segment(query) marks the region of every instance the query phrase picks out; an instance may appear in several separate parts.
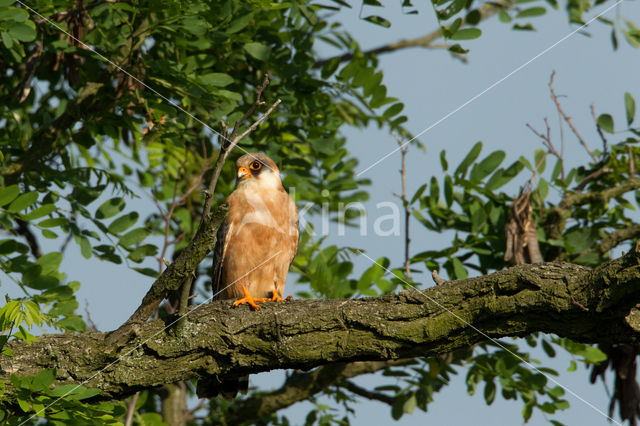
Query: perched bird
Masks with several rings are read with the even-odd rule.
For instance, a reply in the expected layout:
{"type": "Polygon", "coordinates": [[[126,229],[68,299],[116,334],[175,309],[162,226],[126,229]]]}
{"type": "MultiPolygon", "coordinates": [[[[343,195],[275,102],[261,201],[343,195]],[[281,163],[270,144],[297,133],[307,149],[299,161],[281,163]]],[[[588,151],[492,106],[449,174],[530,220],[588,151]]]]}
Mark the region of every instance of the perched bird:
{"type": "MultiPolygon", "coordinates": [[[[285,283],[289,268],[295,256],[299,238],[297,210],[295,204],[283,187],[278,166],[265,154],[249,153],[237,159],[237,179],[235,188],[226,201],[230,206],[227,216],[217,233],[212,274],[212,286],[215,299],[235,299],[234,308],[244,303],[256,310],[260,309],[257,303],[269,301],[282,302],[285,283]]],[[[218,380],[214,378],[198,383],[198,396],[209,397],[219,393],[228,398],[248,388],[248,378],[218,380]]]]}

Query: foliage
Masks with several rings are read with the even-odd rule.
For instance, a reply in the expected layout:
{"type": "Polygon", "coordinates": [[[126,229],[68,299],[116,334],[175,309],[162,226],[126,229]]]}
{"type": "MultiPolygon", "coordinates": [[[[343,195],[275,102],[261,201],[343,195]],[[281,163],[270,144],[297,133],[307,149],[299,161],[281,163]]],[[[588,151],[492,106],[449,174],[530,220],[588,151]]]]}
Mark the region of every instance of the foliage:
{"type": "MultiPolygon", "coordinates": [[[[163,270],[166,258],[182,249],[197,230],[204,196],[201,190],[220,142],[221,121],[232,125],[248,110],[266,71],[272,80],[264,94],[268,102],[282,98],[282,106],[241,144],[241,151],[264,151],[286,171],[284,183],[298,203],[309,202],[309,216],[328,212],[336,222],[344,205],[367,200],[369,181],[356,176],[357,159],[349,152],[342,128],[376,125],[410,138],[401,101],[388,92],[377,55],[365,52],[346,28],[328,19],[349,3],[195,1],[127,2],[31,1],[28,5],[0,0],[1,71],[0,92],[0,208],[2,284],[17,287],[25,296],[9,300],[0,308],[1,356],[13,356],[4,346],[9,339],[37,340],[33,327],[70,333],[86,331],[75,295],[81,284],[59,269],[68,244],[76,244],[85,260],[93,257],[153,277],[163,270]],[[132,205],[136,197],[152,198],[159,210],[146,216],[132,205]],[[319,45],[329,45],[349,55],[321,60],[316,52],[319,45]]],[[[482,274],[506,267],[503,232],[516,191],[513,185],[527,179],[544,259],[596,265],[609,257],[611,249],[637,239],[630,213],[638,201],[629,196],[637,187],[606,196],[632,178],[637,166],[639,128],[634,128],[635,100],[626,92],[624,120],[603,113],[596,119],[600,130],[620,140],[595,152],[594,162],[565,172],[562,158],[544,175],[550,152],[536,151],[533,163],[524,158],[504,165],[508,153],[497,151],[483,156],[480,141],[454,170],[449,170],[445,151],[440,154],[442,173],[425,182],[407,203],[414,218],[430,231],[454,233],[450,248],[413,254],[410,264],[430,270],[444,268],[451,279],[464,279],[472,270],[482,274]],[[599,179],[588,179],[597,170],[607,170],[599,179]],[[559,200],[550,195],[550,188],[561,194],[559,200]]],[[[525,421],[536,408],[548,414],[568,407],[561,390],[522,363],[530,357],[511,342],[506,349],[488,343],[447,359],[419,358],[382,370],[383,383],[374,391],[392,400],[390,411],[393,419],[428,406],[453,375],[465,367],[470,394],[483,383],[485,401],[491,405],[499,388],[505,399],[522,399],[525,421]]],[[[297,273],[301,297],[343,298],[386,294],[413,282],[386,257],[355,277],[353,259],[363,248],[333,246],[305,232],[292,270],[297,273]]],[[[20,390],[16,401],[4,401],[0,421],[19,422],[35,415],[55,424],[122,422],[127,408],[124,402],[96,402],[96,389],[53,386],[56,371],[45,370],[33,377],[12,377],[11,386],[20,390]]],[[[433,10],[452,54],[463,55],[482,34],[481,22],[493,13],[516,30],[533,30],[532,19],[559,7],[554,0],[492,3],[444,0],[433,2],[433,10]]],[[[309,424],[348,424],[359,396],[341,384],[322,390],[336,405],[318,403],[306,418],[309,424]]],[[[560,347],[592,364],[603,360],[598,349],[561,339],[539,337],[549,356],[560,347]]],[[[134,404],[139,424],[161,424],[154,390],[145,390],[134,404]]],[[[633,47],[640,45],[640,34],[634,24],[620,17],[610,22],[615,47],[620,32],[633,47]]],[[[603,1],[569,0],[566,6],[570,23],[584,23],[586,12],[603,1]]],[[[364,20],[383,27],[391,26],[378,0],[363,1],[364,20]]],[[[239,401],[212,400],[206,423],[220,423],[239,401]]],[[[233,171],[226,167],[215,195],[217,204],[232,190],[233,171]]],[[[289,424],[286,418],[274,413],[266,422],[289,424]]],[[[410,0],[401,4],[406,13],[418,13],[410,0]]],[[[343,217],[350,225],[359,215],[351,210],[343,217]]],[[[198,275],[209,275],[205,263],[198,275]]],[[[206,289],[206,278],[196,284],[206,289]]]]}

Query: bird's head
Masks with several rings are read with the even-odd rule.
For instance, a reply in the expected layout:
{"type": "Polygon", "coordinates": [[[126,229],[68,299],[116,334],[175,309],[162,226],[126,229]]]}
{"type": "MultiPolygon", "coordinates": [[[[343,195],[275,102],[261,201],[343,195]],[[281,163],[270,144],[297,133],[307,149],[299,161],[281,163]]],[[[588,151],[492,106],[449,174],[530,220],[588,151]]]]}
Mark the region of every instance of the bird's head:
{"type": "Polygon", "coordinates": [[[264,187],[274,187],[281,186],[280,172],[275,162],[265,155],[260,153],[249,153],[242,156],[236,161],[237,171],[237,176],[236,187],[241,187],[257,185],[264,187]]]}

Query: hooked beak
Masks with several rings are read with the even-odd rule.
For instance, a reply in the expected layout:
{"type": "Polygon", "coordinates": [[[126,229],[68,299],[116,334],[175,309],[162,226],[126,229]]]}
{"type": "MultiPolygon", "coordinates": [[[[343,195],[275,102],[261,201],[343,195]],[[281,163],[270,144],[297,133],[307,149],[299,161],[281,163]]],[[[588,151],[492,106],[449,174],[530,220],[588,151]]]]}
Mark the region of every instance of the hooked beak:
{"type": "Polygon", "coordinates": [[[249,178],[251,175],[250,171],[245,167],[239,167],[237,171],[237,180],[240,181],[249,178]]]}

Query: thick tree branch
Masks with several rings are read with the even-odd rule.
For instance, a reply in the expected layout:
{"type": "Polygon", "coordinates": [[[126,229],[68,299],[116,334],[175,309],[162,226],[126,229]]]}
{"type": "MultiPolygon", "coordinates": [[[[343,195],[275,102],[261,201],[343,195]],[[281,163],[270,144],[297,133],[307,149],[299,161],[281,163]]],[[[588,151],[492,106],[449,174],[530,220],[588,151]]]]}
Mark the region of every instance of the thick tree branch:
{"type": "Polygon", "coordinates": [[[552,333],[587,343],[637,343],[640,339],[640,312],[635,307],[640,301],[640,253],[636,248],[622,258],[608,262],[595,269],[564,263],[522,265],[481,277],[451,282],[423,291],[403,291],[396,295],[354,300],[312,300],[266,305],[261,311],[251,312],[245,309],[231,309],[229,301],[221,301],[192,308],[179,335],[166,329],[161,320],[140,324],[137,332],[122,346],[114,349],[107,340],[107,333],[90,332],[76,335],[46,335],[30,345],[15,340],[7,344],[15,356],[3,359],[0,377],[6,384],[5,396],[11,400],[15,393],[9,374],[34,375],[43,368],[56,368],[57,384],[78,383],[101,389],[103,393],[95,398],[122,398],[139,390],[211,375],[234,376],[283,368],[307,369],[336,362],[379,361],[442,354],[485,340],[474,328],[495,338],[526,335],[533,332],[552,333]]]}

